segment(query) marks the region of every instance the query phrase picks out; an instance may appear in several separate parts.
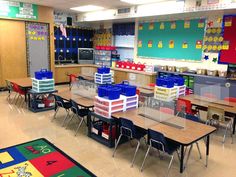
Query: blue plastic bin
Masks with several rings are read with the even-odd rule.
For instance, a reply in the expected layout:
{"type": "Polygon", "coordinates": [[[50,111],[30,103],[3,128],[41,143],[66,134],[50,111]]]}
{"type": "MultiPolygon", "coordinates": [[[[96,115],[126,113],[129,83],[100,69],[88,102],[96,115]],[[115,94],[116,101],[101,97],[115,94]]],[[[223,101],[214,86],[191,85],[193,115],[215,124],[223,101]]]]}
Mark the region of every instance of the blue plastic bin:
{"type": "Polygon", "coordinates": [[[106,86],[99,86],[98,89],[98,96],[101,97],[105,97],[106,95],[106,86]]]}
{"type": "Polygon", "coordinates": [[[107,91],[107,96],[109,100],[113,100],[118,99],[120,98],[121,90],[120,88],[116,87],[111,87],[106,89],[107,91]]]}
{"type": "Polygon", "coordinates": [[[162,87],[170,88],[174,87],[174,80],[170,78],[160,78],[156,79],[156,85],[162,87]]]}
{"type": "Polygon", "coordinates": [[[136,90],[137,90],[136,86],[134,86],[126,84],[117,84],[116,86],[120,88],[121,88],[121,94],[127,96],[132,96],[136,95],[136,90]]]}
{"type": "Polygon", "coordinates": [[[40,71],[35,72],[35,78],[39,80],[46,79],[52,79],[53,77],[53,72],[49,71],[45,70],[47,69],[43,69],[40,71]]]}
{"type": "Polygon", "coordinates": [[[110,68],[104,67],[99,67],[101,68],[97,68],[97,73],[102,74],[109,74],[110,72],[110,68]]]}
{"type": "Polygon", "coordinates": [[[185,79],[181,77],[175,77],[171,78],[174,80],[174,85],[177,86],[183,86],[185,82],[185,79]]]}

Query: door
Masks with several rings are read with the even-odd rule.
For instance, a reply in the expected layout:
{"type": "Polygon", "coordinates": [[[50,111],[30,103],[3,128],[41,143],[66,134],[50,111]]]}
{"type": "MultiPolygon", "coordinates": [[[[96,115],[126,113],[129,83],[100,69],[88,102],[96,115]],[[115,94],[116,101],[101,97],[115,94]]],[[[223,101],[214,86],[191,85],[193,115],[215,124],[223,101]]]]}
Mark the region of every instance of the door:
{"type": "Polygon", "coordinates": [[[26,50],[25,29],[25,23],[22,21],[6,20],[0,19],[0,80],[0,87],[4,87],[5,85],[5,79],[20,78],[27,77],[27,71],[26,54],[26,50]]]}
{"type": "Polygon", "coordinates": [[[28,73],[31,77],[34,77],[34,72],[43,69],[50,69],[50,53],[49,34],[49,25],[45,23],[26,22],[26,33],[27,53],[28,73]]]}

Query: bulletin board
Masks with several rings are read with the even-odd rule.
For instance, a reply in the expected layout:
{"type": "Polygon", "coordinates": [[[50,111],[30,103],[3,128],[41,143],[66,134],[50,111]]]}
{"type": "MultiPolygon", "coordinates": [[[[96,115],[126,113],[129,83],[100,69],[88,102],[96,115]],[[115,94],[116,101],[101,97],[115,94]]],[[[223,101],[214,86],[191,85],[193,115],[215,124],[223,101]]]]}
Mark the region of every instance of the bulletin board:
{"type": "Polygon", "coordinates": [[[224,40],[222,45],[222,49],[219,55],[219,63],[222,64],[236,64],[236,40],[235,36],[236,26],[236,15],[225,15],[223,19],[223,34],[224,40]]]}
{"type": "Polygon", "coordinates": [[[137,42],[138,54],[136,54],[140,57],[159,58],[163,59],[184,60],[200,61],[202,58],[202,48],[204,35],[205,25],[205,19],[195,19],[191,20],[182,20],[161,22],[157,22],[151,23],[153,22],[140,23],[138,29],[138,44],[137,42]]]}

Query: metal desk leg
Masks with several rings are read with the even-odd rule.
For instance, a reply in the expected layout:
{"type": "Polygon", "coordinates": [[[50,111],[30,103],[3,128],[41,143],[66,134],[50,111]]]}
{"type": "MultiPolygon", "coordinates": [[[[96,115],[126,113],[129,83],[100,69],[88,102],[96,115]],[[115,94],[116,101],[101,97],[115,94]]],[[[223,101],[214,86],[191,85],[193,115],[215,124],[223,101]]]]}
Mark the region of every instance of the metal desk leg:
{"type": "Polygon", "coordinates": [[[88,131],[88,137],[91,137],[91,117],[90,112],[87,117],[88,131]]]}
{"type": "Polygon", "coordinates": [[[208,166],[208,162],[209,150],[209,149],[210,135],[208,135],[206,139],[206,168],[208,166]]]}
{"type": "Polygon", "coordinates": [[[181,151],[180,154],[181,152],[180,157],[180,173],[183,173],[184,169],[184,145],[181,145],[180,147],[181,149],[181,151]]]}
{"type": "Polygon", "coordinates": [[[233,136],[235,133],[236,119],[235,121],[236,117],[236,113],[234,116],[233,123],[233,136]]]}

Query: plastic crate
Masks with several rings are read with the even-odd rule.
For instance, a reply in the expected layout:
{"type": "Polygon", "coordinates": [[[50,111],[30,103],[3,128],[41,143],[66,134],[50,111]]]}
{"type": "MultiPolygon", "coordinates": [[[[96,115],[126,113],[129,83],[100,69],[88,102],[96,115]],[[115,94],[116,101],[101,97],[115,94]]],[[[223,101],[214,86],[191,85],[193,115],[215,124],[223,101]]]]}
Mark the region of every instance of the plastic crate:
{"type": "Polygon", "coordinates": [[[112,82],[112,74],[111,73],[107,74],[103,74],[95,73],[95,83],[100,84],[111,84],[112,82]]]}
{"type": "Polygon", "coordinates": [[[39,80],[35,78],[32,78],[32,90],[36,92],[46,92],[53,91],[55,90],[55,86],[54,79],[51,79],[39,80]]]}
{"type": "Polygon", "coordinates": [[[156,79],[156,85],[162,87],[170,88],[174,87],[174,80],[170,78],[160,78],[156,79]]]}
{"type": "Polygon", "coordinates": [[[121,95],[121,98],[124,98],[124,110],[122,111],[127,111],[129,109],[138,108],[138,103],[139,97],[137,94],[134,96],[125,96],[121,95]]]}
{"type": "Polygon", "coordinates": [[[176,89],[177,87],[177,98],[181,96],[185,96],[186,92],[186,86],[184,85],[182,86],[175,86],[176,89]]]}
{"type": "Polygon", "coordinates": [[[177,86],[183,86],[185,83],[185,79],[183,77],[179,77],[175,76],[177,77],[172,77],[170,78],[174,80],[174,85],[177,86]]]}
{"type": "Polygon", "coordinates": [[[35,72],[35,78],[39,80],[48,79],[52,79],[53,77],[53,72],[41,69],[43,70],[35,72]]]}
{"type": "Polygon", "coordinates": [[[156,99],[164,101],[171,101],[177,98],[177,93],[178,89],[176,87],[170,88],[163,87],[157,86],[155,86],[154,97],[156,99]]]}
{"type": "Polygon", "coordinates": [[[130,85],[126,84],[117,84],[115,85],[121,89],[121,94],[125,96],[135,96],[136,95],[137,87],[135,86],[130,85]]]}
{"type": "Polygon", "coordinates": [[[120,98],[121,90],[121,89],[112,85],[101,85],[103,86],[99,86],[98,89],[98,96],[101,97],[105,98],[109,100],[115,100],[120,98]]]}
{"type": "Polygon", "coordinates": [[[101,68],[97,68],[97,73],[102,74],[106,74],[110,73],[110,68],[106,67],[99,67],[101,68]]]}

